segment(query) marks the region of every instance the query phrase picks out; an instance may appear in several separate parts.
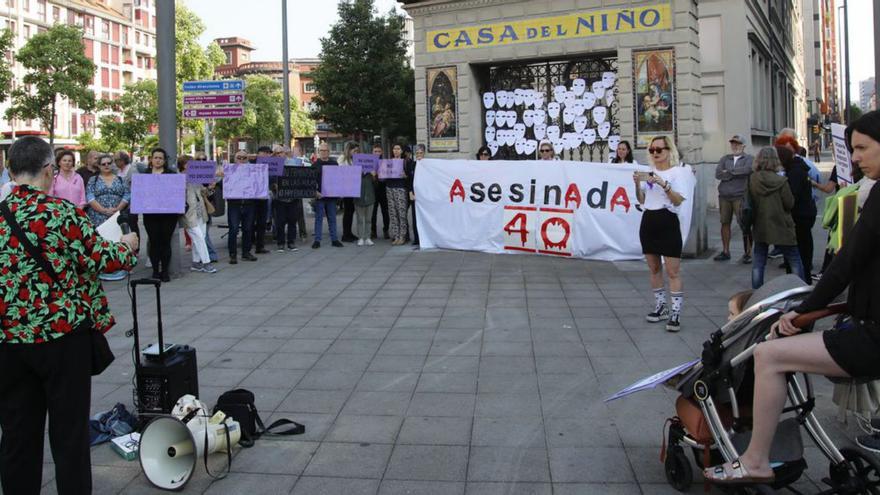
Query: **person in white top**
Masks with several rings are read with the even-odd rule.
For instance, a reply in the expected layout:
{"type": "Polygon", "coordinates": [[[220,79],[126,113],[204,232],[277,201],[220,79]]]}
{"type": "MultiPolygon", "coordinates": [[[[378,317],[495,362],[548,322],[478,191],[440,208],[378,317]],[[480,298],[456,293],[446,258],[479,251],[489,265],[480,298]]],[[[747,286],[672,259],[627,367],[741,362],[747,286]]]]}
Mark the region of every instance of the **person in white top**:
{"type": "Polygon", "coordinates": [[[679,167],[679,155],[672,138],[660,135],[651,141],[648,151],[652,164],[652,172],[635,172],[633,176],[638,200],[644,209],[639,234],[643,252],[650,270],[650,278],[655,300],[654,310],[647,315],[646,319],[651,322],[667,321],[666,330],[676,332],[680,330],[680,317],[683,300],[682,283],[680,276],[680,261],[683,241],[678,213],[681,205],[686,199],[683,191],[687,190],[688,178],[683,174],[691,173],[689,167],[679,167]],[[667,305],[663,269],[663,260],[666,267],[671,295],[671,311],[667,305]]]}

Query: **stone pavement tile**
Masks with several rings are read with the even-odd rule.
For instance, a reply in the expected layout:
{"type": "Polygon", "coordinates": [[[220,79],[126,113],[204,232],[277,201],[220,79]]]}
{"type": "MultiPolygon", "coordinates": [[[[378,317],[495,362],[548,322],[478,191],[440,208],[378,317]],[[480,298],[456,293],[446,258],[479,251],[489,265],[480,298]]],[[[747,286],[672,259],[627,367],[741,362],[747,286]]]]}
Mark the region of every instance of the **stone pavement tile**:
{"type": "Polygon", "coordinates": [[[651,492],[644,486],[632,483],[553,483],[553,493],[557,495],[639,495],[651,493],[670,493],[668,492],[651,492]]]}
{"type": "Polygon", "coordinates": [[[224,368],[252,369],[257,367],[272,354],[268,352],[243,352],[232,350],[234,351],[227,351],[211,361],[211,366],[215,367],[224,368]]]}
{"type": "MultiPolygon", "coordinates": [[[[272,353],[280,351],[278,339],[264,338],[252,338],[248,337],[241,340],[230,348],[230,352],[243,352],[248,353],[257,352],[272,353]]],[[[200,351],[202,349],[197,347],[200,351]]]]}
{"type": "MultiPolygon", "coordinates": [[[[481,375],[486,374],[515,374],[519,373],[528,374],[534,374],[536,371],[534,358],[530,356],[485,356],[481,358],[479,369],[481,375]]],[[[484,349],[488,344],[486,342],[484,349]]]]}
{"type": "Polygon", "coordinates": [[[199,375],[199,385],[216,386],[224,386],[228,389],[234,388],[245,378],[251,373],[251,369],[219,368],[210,365],[200,370],[199,375]]]}
{"type": "Polygon", "coordinates": [[[365,371],[370,363],[373,355],[363,354],[325,354],[314,364],[313,369],[318,370],[349,371],[347,372],[358,371],[365,371]]]}
{"type": "Polygon", "coordinates": [[[431,341],[434,337],[437,331],[434,327],[424,328],[395,327],[387,333],[387,340],[424,340],[431,341]]]}
{"type": "Polygon", "coordinates": [[[472,434],[471,445],[476,446],[492,446],[534,448],[546,448],[544,424],[540,419],[526,418],[478,418],[474,418],[474,425],[472,434]]]}
{"type": "Polygon", "coordinates": [[[625,452],[618,448],[596,447],[587,447],[579,448],[565,447],[565,448],[549,448],[550,468],[554,482],[621,483],[631,483],[636,481],[625,452]]]}
{"type": "Polygon", "coordinates": [[[421,356],[404,356],[382,355],[377,355],[370,363],[367,372],[400,372],[417,373],[421,371],[425,361],[425,357],[421,356]]]}
{"type": "Polygon", "coordinates": [[[574,345],[581,344],[582,340],[580,335],[573,324],[565,327],[549,329],[541,329],[532,327],[532,338],[534,343],[545,343],[550,347],[546,350],[541,350],[535,349],[536,354],[544,352],[549,353],[553,352],[553,347],[562,344],[574,345]]]}
{"type": "Polygon", "coordinates": [[[601,356],[623,358],[642,357],[639,349],[631,342],[608,342],[599,344],[592,343],[590,344],[585,344],[588,356],[592,357],[597,356],[601,356]]]}
{"type": "Polygon", "coordinates": [[[379,485],[379,480],[324,477],[308,477],[304,476],[300,477],[293,489],[292,495],[376,495],[379,485]]]}
{"type": "Polygon", "coordinates": [[[435,357],[429,356],[424,365],[423,371],[433,373],[474,373],[478,371],[480,359],[478,356],[439,356],[435,357]]]}
{"type": "Polygon", "coordinates": [[[578,341],[565,341],[561,342],[555,341],[551,342],[547,341],[542,341],[539,336],[535,336],[534,347],[535,356],[571,357],[586,357],[586,351],[584,346],[580,344],[580,340],[577,332],[572,331],[571,335],[578,336],[578,341]]]}
{"type": "MultiPolygon", "coordinates": [[[[261,326],[257,328],[244,338],[252,338],[275,339],[283,341],[292,338],[297,337],[300,330],[299,325],[289,326],[261,326]]],[[[300,338],[306,338],[304,335],[300,338]]]]}
{"type": "Polygon", "coordinates": [[[537,356],[536,357],[536,363],[538,374],[571,374],[592,373],[593,369],[591,365],[591,360],[587,359],[586,356],[582,357],[537,356]]]}
{"type": "MultiPolygon", "coordinates": [[[[635,357],[624,359],[619,357],[603,356],[591,356],[590,361],[597,375],[601,375],[621,373],[626,374],[641,374],[645,377],[652,373],[651,369],[647,364],[644,359],[635,357]]],[[[655,372],[660,370],[653,370],[655,372]]]]}
{"type": "Polygon", "coordinates": [[[310,306],[290,305],[280,310],[276,316],[302,317],[309,318],[318,314],[321,310],[323,306],[310,306]]]}
{"type": "Polygon", "coordinates": [[[438,393],[417,393],[413,395],[406,413],[407,416],[437,416],[460,417],[472,417],[474,408],[475,398],[474,394],[438,393]]]}
{"type": "Polygon", "coordinates": [[[380,345],[380,342],[376,342],[375,339],[368,340],[358,339],[337,339],[329,348],[326,352],[333,354],[367,354],[372,355],[376,352],[380,345]]]}
{"type": "Polygon", "coordinates": [[[363,373],[359,371],[350,372],[330,370],[313,369],[307,373],[303,377],[296,385],[296,390],[329,390],[350,391],[354,388],[361,378],[363,373]]]}
{"type": "MultiPolygon", "coordinates": [[[[630,463],[634,468],[636,479],[640,484],[655,483],[659,484],[663,483],[667,483],[664,466],[658,459],[659,451],[653,447],[631,447],[626,449],[626,454],[630,463]]],[[[692,460],[690,449],[685,451],[695,473],[695,478],[700,480],[700,474],[697,473],[698,469],[692,460]]]]}
{"type": "Polygon", "coordinates": [[[537,394],[477,394],[475,417],[505,418],[512,417],[526,417],[538,419],[541,417],[541,404],[537,394]]]}
{"type": "Polygon", "coordinates": [[[328,414],[293,412],[275,411],[267,417],[262,411],[261,416],[265,425],[268,425],[279,419],[287,419],[292,420],[305,426],[305,432],[299,435],[277,436],[268,436],[264,438],[270,438],[275,441],[321,442],[329,430],[337,414],[328,414]]]}
{"type": "MultiPolygon", "coordinates": [[[[466,342],[476,342],[481,344],[483,333],[483,329],[454,329],[441,326],[434,335],[434,344],[449,342],[463,343],[466,342]]],[[[475,352],[462,353],[465,355],[480,355],[478,350],[475,352]]]]}
{"type": "Polygon", "coordinates": [[[482,356],[502,357],[511,356],[519,356],[530,357],[533,355],[532,342],[515,342],[489,341],[484,344],[482,350],[482,356]]]}
{"type": "Polygon", "coordinates": [[[192,346],[196,348],[199,354],[203,351],[211,351],[224,352],[241,341],[241,336],[237,337],[219,337],[215,338],[205,337],[197,339],[192,342],[192,346]]]}
{"type": "Polygon", "coordinates": [[[466,488],[466,495],[551,495],[553,491],[550,483],[516,482],[468,482],[466,488]]]}
{"type": "MultiPolygon", "coordinates": [[[[607,317],[596,317],[576,318],[575,323],[578,329],[582,331],[589,330],[619,330],[622,332],[623,328],[621,320],[619,318],[612,316],[607,317]]],[[[638,322],[643,322],[644,318],[638,322]]]]}
{"type": "Polygon", "coordinates": [[[465,340],[440,340],[441,332],[439,329],[430,348],[429,353],[432,357],[439,356],[476,356],[480,355],[482,345],[481,338],[481,332],[477,333],[465,340]]]}
{"type": "Polygon", "coordinates": [[[616,425],[609,419],[590,417],[551,417],[546,419],[547,441],[550,447],[621,447],[622,443],[616,425]]]}
{"type": "Polygon", "coordinates": [[[306,468],[304,474],[308,476],[338,476],[342,474],[355,478],[380,479],[385,471],[392,449],[392,445],[338,443],[323,442],[312,460],[306,468]]]}
{"type": "Polygon", "coordinates": [[[302,339],[295,336],[287,340],[282,344],[276,343],[274,350],[283,353],[291,352],[296,353],[323,353],[333,344],[334,340],[330,339],[302,339]]]}
{"type": "Polygon", "coordinates": [[[332,327],[310,326],[305,326],[295,333],[297,338],[312,339],[336,339],[344,332],[345,328],[343,327],[332,327]]]}
{"type": "Polygon", "coordinates": [[[354,328],[350,326],[339,336],[339,339],[364,340],[381,340],[385,339],[390,330],[387,328],[354,328]]]}
{"type": "MultiPolygon", "coordinates": [[[[439,327],[453,329],[480,329],[484,327],[485,318],[481,315],[476,316],[445,316],[439,320],[439,327]]],[[[446,311],[452,314],[458,315],[462,314],[458,307],[447,306],[446,311]]],[[[465,310],[470,307],[459,307],[465,310]]]]}
{"type": "Polygon", "coordinates": [[[464,481],[467,472],[468,462],[468,447],[462,446],[396,445],[384,477],[389,480],[420,480],[443,481],[464,481]]]}
{"type": "Polygon", "coordinates": [[[538,390],[537,374],[532,373],[497,374],[481,372],[479,380],[478,393],[483,394],[489,394],[493,393],[502,394],[537,394],[538,390]]]}
{"type": "Polygon", "coordinates": [[[392,444],[394,443],[403,421],[403,417],[391,416],[339,415],[324,441],[337,442],[360,443],[358,442],[392,444]]]}
{"type": "Polygon", "coordinates": [[[407,392],[354,392],[348,400],[343,409],[343,414],[356,415],[382,415],[403,416],[410,402],[411,394],[407,392]]]}
{"type": "Polygon", "coordinates": [[[415,391],[419,392],[464,393],[467,394],[472,394],[476,393],[477,385],[477,377],[476,373],[422,373],[415,391]]]}
{"type": "Polygon", "coordinates": [[[431,341],[425,340],[388,340],[381,344],[378,350],[378,355],[403,355],[426,356],[431,346],[431,341]]]}
{"type": "Polygon", "coordinates": [[[284,388],[288,390],[292,389],[305,374],[306,370],[287,370],[258,368],[252,371],[240,384],[241,386],[249,389],[255,387],[284,388]]]}
{"type": "Polygon", "coordinates": [[[297,480],[297,476],[287,475],[257,474],[237,474],[234,476],[230,476],[222,480],[215,481],[205,492],[206,495],[246,494],[251,495],[276,495],[282,493],[289,493],[292,489],[297,480]]]}
{"type": "Polygon", "coordinates": [[[283,411],[326,414],[337,414],[342,408],[349,395],[349,391],[326,391],[304,390],[293,390],[276,409],[276,411],[283,411]]]}
{"type": "Polygon", "coordinates": [[[357,328],[390,328],[394,323],[397,318],[397,312],[383,308],[368,308],[364,309],[359,316],[353,319],[351,323],[347,327],[348,329],[357,328]],[[364,314],[368,311],[377,313],[375,314],[364,314]]]}
{"type": "Polygon", "coordinates": [[[268,369],[289,369],[306,370],[312,368],[322,355],[318,353],[292,352],[279,352],[272,355],[261,364],[259,368],[268,369]]]}
{"type": "Polygon", "coordinates": [[[404,309],[401,313],[400,317],[442,317],[444,310],[444,306],[436,306],[434,307],[409,307],[404,309]]]}
{"type": "Polygon", "coordinates": [[[379,495],[464,495],[465,483],[461,482],[429,481],[414,481],[386,480],[382,482],[379,491],[379,495]]]}
{"type": "Polygon", "coordinates": [[[235,457],[232,464],[232,472],[237,473],[268,474],[286,474],[297,475],[301,473],[319,447],[318,443],[314,442],[292,441],[276,441],[269,437],[265,437],[256,442],[253,447],[242,449],[235,457]]]}
{"type": "Polygon", "coordinates": [[[488,326],[484,332],[484,343],[495,341],[518,342],[532,342],[532,336],[527,320],[523,327],[515,328],[510,326],[497,328],[489,328],[488,326]]]}
{"type": "Polygon", "coordinates": [[[411,392],[416,388],[416,384],[419,378],[418,373],[400,372],[374,372],[368,371],[363,374],[359,382],[357,383],[356,390],[361,391],[392,392],[411,392]]]}
{"type": "Polygon", "coordinates": [[[397,441],[400,444],[445,445],[468,445],[470,440],[472,417],[420,417],[410,416],[405,419],[397,441]]]}
{"type": "Polygon", "coordinates": [[[514,481],[537,482],[550,481],[550,473],[547,450],[543,448],[482,447],[476,446],[471,448],[468,470],[468,481],[496,481],[507,482],[514,481]]]}

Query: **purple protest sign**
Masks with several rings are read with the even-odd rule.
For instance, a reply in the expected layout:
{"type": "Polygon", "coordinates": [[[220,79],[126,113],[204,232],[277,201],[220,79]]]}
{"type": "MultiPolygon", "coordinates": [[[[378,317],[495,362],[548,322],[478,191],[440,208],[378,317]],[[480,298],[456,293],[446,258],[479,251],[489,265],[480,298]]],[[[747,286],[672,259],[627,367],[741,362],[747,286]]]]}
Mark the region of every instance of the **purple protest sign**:
{"type": "Polygon", "coordinates": [[[361,166],[363,173],[374,172],[378,169],[380,157],[372,154],[353,154],[352,165],[361,166]]]}
{"type": "Polygon", "coordinates": [[[240,165],[228,164],[223,167],[224,172],[223,187],[223,196],[227,199],[264,199],[268,198],[268,164],[246,164],[240,165]]]}
{"type": "Polygon", "coordinates": [[[182,174],[134,174],[132,178],[131,195],[131,212],[138,214],[183,214],[185,210],[185,194],[187,177],[182,174]]]}
{"type": "Polygon", "coordinates": [[[404,178],[404,159],[389,159],[387,160],[381,160],[379,164],[378,173],[378,179],[397,179],[404,178]]]}
{"type": "Polygon", "coordinates": [[[337,198],[351,197],[353,198],[360,197],[362,168],[359,166],[325,166],[321,168],[322,182],[321,193],[323,197],[337,198]]]}
{"type": "Polygon", "coordinates": [[[255,163],[264,163],[268,165],[268,175],[271,177],[275,177],[283,175],[283,170],[285,163],[286,159],[284,157],[266,156],[258,156],[255,163]]]}
{"type": "Polygon", "coordinates": [[[217,182],[216,173],[217,162],[209,161],[189,161],[186,166],[186,175],[188,183],[201,184],[205,185],[217,182]]]}

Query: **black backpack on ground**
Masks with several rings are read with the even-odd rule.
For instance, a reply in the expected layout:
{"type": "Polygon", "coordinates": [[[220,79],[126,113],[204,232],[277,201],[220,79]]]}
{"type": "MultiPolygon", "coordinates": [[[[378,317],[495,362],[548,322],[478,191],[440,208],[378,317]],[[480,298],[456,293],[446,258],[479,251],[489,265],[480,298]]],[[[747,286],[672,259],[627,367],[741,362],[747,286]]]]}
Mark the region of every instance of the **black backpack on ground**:
{"type": "Polygon", "coordinates": [[[305,426],[288,419],[280,419],[265,427],[255,405],[255,396],[251,391],[244,389],[234,389],[224,393],[219,397],[213,412],[222,411],[240,424],[241,430],[241,437],[239,444],[243,447],[251,447],[258,438],[264,434],[283,435],[296,435],[305,433],[305,426]],[[278,431],[272,430],[285,425],[292,425],[294,427],[278,431]]]}

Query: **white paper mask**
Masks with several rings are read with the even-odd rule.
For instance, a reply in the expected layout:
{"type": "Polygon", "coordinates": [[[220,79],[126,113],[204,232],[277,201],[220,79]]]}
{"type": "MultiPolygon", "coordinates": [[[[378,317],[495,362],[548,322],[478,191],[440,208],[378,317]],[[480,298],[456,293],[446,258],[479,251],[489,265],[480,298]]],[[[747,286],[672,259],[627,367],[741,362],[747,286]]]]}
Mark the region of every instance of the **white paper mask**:
{"type": "Polygon", "coordinates": [[[506,111],[506,116],[505,118],[507,127],[508,127],[512,128],[517,122],[517,116],[518,118],[516,111],[506,111]]]}
{"type": "Polygon", "coordinates": [[[567,89],[565,86],[562,85],[554,87],[554,100],[559,103],[563,103],[567,89]]]}
{"type": "Polygon", "coordinates": [[[499,128],[504,127],[506,124],[506,111],[502,110],[499,110],[495,112],[495,126],[499,128]]]}
{"type": "Polygon", "coordinates": [[[488,126],[494,126],[496,117],[496,111],[492,110],[488,110],[485,115],[485,119],[487,127],[488,126]]]}
{"type": "Polygon", "coordinates": [[[576,96],[580,98],[586,90],[586,80],[578,78],[572,81],[571,87],[576,96]]]}
{"type": "Polygon", "coordinates": [[[514,146],[515,143],[517,139],[517,135],[515,131],[513,130],[508,130],[506,135],[505,138],[505,144],[508,146],[514,146]]]}
{"type": "Polygon", "coordinates": [[[533,155],[537,149],[538,143],[538,141],[534,140],[527,140],[524,147],[525,154],[529,155],[533,155]]]}
{"type": "Polygon", "coordinates": [[[564,151],[565,149],[565,141],[561,139],[558,139],[552,142],[555,153],[558,155],[564,151]]]}
{"type": "Polygon", "coordinates": [[[564,124],[569,125],[573,123],[576,116],[574,108],[566,106],[563,112],[563,120],[564,124]]]}
{"type": "Polygon", "coordinates": [[[535,124],[542,123],[546,123],[547,115],[547,111],[542,109],[539,109],[534,111],[534,120],[535,124]]]}
{"type": "Polygon", "coordinates": [[[560,112],[561,107],[560,103],[553,101],[555,102],[550,102],[547,106],[547,111],[550,118],[554,120],[558,120],[560,112]]]}
{"type": "Polygon", "coordinates": [[[586,127],[588,123],[588,118],[582,115],[575,118],[574,123],[574,128],[577,133],[581,133],[586,127]]]}
{"type": "Polygon", "coordinates": [[[534,115],[535,111],[533,110],[525,110],[523,113],[523,123],[524,123],[526,127],[532,127],[534,123],[534,115]]]}
{"type": "Polygon", "coordinates": [[[484,132],[485,141],[488,143],[494,141],[496,137],[496,129],[493,127],[487,127],[484,132]]]}
{"type": "Polygon", "coordinates": [[[560,136],[560,130],[559,126],[549,126],[546,130],[546,136],[549,140],[554,141],[558,140],[560,136]]]}
{"type": "Polygon", "coordinates": [[[616,74],[612,72],[603,72],[602,78],[603,84],[605,88],[611,88],[614,84],[616,80],[616,74]]]}
{"type": "Polygon", "coordinates": [[[585,92],[582,100],[585,106],[585,110],[589,110],[594,107],[597,99],[595,94],[591,92],[585,92]]]}
{"type": "Polygon", "coordinates": [[[612,135],[607,137],[607,139],[610,151],[611,150],[616,150],[621,140],[619,135],[612,135]]]}
{"type": "Polygon", "coordinates": [[[523,104],[524,90],[522,89],[517,89],[515,90],[514,91],[514,103],[517,107],[518,106],[523,104]]]}
{"type": "Polygon", "coordinates": [[[513,129],[516,135],[517,139],[521,139],[525,137],[526,127],[524,123],[516,123],[513,127],[513,129]]]}
{"type": "Polygon", "coordinates": [[[576,116],[580,116],[583,115],[586,109],[586,102],[582,99],[578,99],[574,101],[571,107],[574,109],[576,116]]]}
{"type": "Polygon", "coordinates": [[[503,90],[498,90],[495,94],[496,101],[499,108],[505,108],[508,100],[508,95],[507,91],[503,90]]]}
{"type": "Polygon", "coordinates": [[[525,147],[526,141],[524,138],[520,138],[516,140],[515,145],[515,149],[517,153],[521,155],[525,153],[525,147]]]}
{"type": "Polygon", "coordinates": [[[569,132],[564,134],[562,138],[566,145],[566,148],[571,150],[576,149],[580,146],[581,142],[581,137],[578,133],[569,132]]]}
{"type": "Polygon", "coordinates": [[[547,126],[543,123],[538,124],[536,123],[533,128],[534,135],[537,140],[543,140],[546,136],[547,126]]]}
{"type": "Polygon", "coordinates": [[[604,139],[608,137],[611,129],[611,122],[605,121],[598,125],[598,133],[601,138],[604,139]]]}
{"type": "Polygon", "coordinates": [[[499,146],[498,142],[494,141],[492,141],[487,143],[487,146],[490,150],[492,156],[494,156],[498,153],[499,146]]]}
{"type": "Polygon", "coordinates": [[[526,107],[530,107],[534,105],[535,95],[535,91],[531,89],[526,89],[528,90],[523,90],[523,103],[526,107]]]}
{"type": "Polygon", "coordinates": [[[590,128],[584,130],[582,134],[583,141],[588,145],[591,145],[595,143],[597,135],[595,129],[590,128]]]}
{"type": "Polygon", "coordinates": [[[534,102],[533,102],[535,109],[540,109],[544,107],[546,100],[546,94],[536,91],[534,95],[534,102]]]}
{"type": "Polygon", "coordinates": [[[591,88],[592,92],[599,95],[603,94],[605,89],[606,89],[603,81],[599,80],[592,83],[591,88]]]}
{"type": "Polygon", "coordinates": [[[607,106],[611,106],[613,103],[615,98],[613,89],[608,89],[605,94],[605,101],[607,106]]]}
{"type": "Polygon", "coordinates": [[[570,106],[574,104],[574,102],[577,98],[577,97],[573,91],[567,91],[565,95],[563,103],[567,106],[570,106]]]}
{"type": "Polygon", "coordinates": [[[507,99],[504,106],[505,108],[510,109],[514,107],[515,99],[514,93],[509,91],[507,93],[507,99]]]}
{"type": "Polygon", "coordinates": [[[595,123],[600,124],[606,120],[607,114],[607,108],[599,106],[592,109],[592,115],[595,123]]]}
{"type": "Polygon", "coordinates": [[[492,92],[488,92],[483,94],[483,104],[486,109],[491,109],[495,104],[496,99],[496,95],[492,92]]]}

